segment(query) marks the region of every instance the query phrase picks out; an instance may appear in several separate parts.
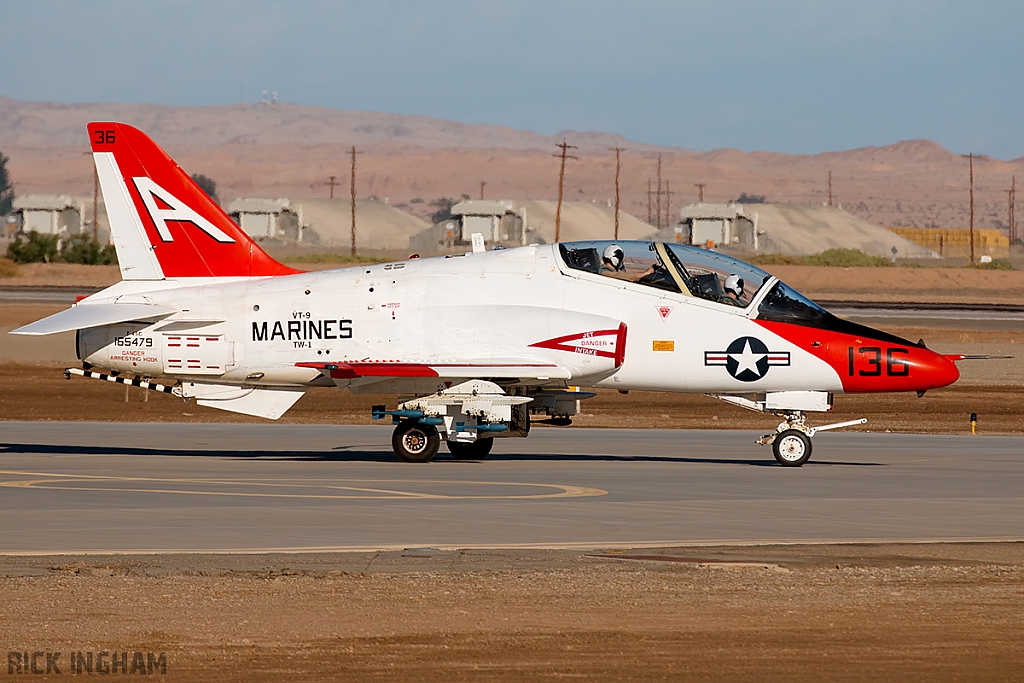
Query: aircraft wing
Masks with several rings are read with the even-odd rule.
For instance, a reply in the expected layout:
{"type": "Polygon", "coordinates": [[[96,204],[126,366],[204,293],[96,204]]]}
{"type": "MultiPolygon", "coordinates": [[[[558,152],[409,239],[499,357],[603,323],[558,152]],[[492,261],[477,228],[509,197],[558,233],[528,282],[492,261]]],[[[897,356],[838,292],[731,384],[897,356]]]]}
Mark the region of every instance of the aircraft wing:
{"type": "Polygon", "coordinates": [[[530,361],[518,361],[514,359],[492,359],[476,363],[414,362],[366,362],[348,361],[333,363],[316,362],[298,363],[297,366],[318,369],[333,379],[339,380],[371,377],[384,378],[435,377],[458,378],[511,378],[544,380],[553,379],[569,379],[573,376],[570,370],[554,363],[530,361]]]}
{"type": "Polygon", "coordinates": [[[174,309],[152,304],[137,303],[98,304],[78,305],[14,330],[9,334],[35,336],[44,335],[102,326],[136,320],[152,320],[162,318],[178,312],[174,309]]]}

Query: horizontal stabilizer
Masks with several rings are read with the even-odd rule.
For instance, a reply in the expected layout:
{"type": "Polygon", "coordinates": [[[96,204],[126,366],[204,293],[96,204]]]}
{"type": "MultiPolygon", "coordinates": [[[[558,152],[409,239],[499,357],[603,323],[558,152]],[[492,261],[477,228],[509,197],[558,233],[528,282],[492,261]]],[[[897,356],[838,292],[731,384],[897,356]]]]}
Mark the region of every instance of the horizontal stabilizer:
{"type": "Polygon", "coordinates": [[[34,336],[52,334],[96,327],[136,320],[152,320],[162,318],[178,312],[174,309],[152,304],[136,303],[115,304],[92,304],[78,305],[12,331],[9,334],[34,336]]]}

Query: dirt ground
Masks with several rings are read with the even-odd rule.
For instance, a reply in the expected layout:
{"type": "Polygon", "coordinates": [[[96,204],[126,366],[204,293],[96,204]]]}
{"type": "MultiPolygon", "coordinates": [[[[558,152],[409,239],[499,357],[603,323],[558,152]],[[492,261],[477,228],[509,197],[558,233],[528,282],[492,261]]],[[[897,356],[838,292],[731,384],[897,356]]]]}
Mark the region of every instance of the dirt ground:
{"type": "Polygon", "coordinates": [[[329,555],[0,557],[1,642],[12,652],[58,652],[65,676],[72,652],[122,651],[166,654],[166,680],[237,681],[545,681],[549,680],[880,681],[1014,681],[1024,672],[1024,638],[1020,637],[1020,616],[1024,611],[1024,547],[1020,544],[910,545],[639,549],[624,551],[457,551],[417,549],[387,553],[329,555]]]}

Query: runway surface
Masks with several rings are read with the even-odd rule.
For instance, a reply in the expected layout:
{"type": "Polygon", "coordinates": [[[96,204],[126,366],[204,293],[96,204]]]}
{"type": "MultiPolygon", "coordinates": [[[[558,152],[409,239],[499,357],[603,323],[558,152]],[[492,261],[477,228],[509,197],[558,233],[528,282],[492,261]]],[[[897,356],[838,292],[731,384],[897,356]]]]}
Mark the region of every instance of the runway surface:
{"type": "Polygon", "coordinates": [[[422,547],[600,547],[721,542],[1024,539],[1024,442],[1022,438],[833,433],[816,436],[813,461],[799,469],[777,467],[768,449],[754,445],[752,432],[711,431],[536,429],[529,439],[499,440],[490,459],[481,463],[456,462],[444,453],[428,465],[398,463],[389,449],[390,428],[356,426],[133,424],[0,422],[0,552],[208,551],[329,550],[422,547]]]}

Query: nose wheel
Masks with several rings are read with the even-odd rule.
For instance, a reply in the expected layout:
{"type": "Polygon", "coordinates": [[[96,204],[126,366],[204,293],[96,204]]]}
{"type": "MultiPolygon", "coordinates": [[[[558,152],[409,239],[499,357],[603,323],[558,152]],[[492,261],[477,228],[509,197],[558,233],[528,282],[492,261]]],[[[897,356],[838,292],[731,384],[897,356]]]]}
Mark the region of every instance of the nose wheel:
{"type": "Polygon", "coordinates": [[[803,432],[795,429],[789,429],[777,434],[772,444],[772,448],[775,459],[784,467],[799,467],[809,460],[812,452],[812,443],[810,437],[803,432]]]}

